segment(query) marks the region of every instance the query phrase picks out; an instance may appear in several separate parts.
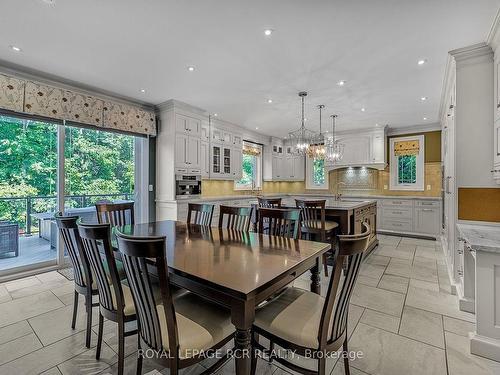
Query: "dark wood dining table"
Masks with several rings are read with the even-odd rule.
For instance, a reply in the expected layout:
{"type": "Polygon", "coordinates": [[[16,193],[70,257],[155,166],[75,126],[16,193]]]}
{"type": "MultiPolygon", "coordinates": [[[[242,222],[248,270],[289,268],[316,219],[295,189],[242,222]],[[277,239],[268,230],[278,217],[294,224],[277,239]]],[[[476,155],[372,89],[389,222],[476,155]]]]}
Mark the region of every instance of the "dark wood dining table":
{"type": "Polygon", "coordinates": [[[124,233],[137,236],[166,236],[167,247],[166,258],[171,282],[176,285],[217,303],[225,306],[231,310],[231,319],[236,329],[235,340],[235,361],[236,375],[250,374],[250,362],[251,328],[254,321],[256,306],[267,299],[307,271],[311,272],[311,291],[320,294],[320,275],[322,254],[330,249],[330,244],[301,240],[296,240],[250,232],[245,232],[192,225],[175,221],[161,221],[127,226],[118,228],[124,233]]]}

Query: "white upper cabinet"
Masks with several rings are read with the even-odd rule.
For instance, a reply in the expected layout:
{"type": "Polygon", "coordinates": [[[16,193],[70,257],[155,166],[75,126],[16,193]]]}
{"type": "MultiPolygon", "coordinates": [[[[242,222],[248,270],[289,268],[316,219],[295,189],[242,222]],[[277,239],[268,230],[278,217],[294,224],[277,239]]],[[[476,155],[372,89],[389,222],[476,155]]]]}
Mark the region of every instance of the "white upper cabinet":
{"type": "Polygon", "coordinates": [[[242,151],[241,147],[235,147],[231,150],[233,151],[232,156],[231,162],[232,164],[232,170],[233,178],[236,180],[240,180],[242,177],[242,151]]]}
{"type": "Polygon", "coordinates": [[[211,141],[210,140],[210,129],[208,123],[202,123],[201,128],[201,140],[207,142],[211,141]]]}
{"type": "Polygon", "coordinates": [[[199,119],[186,116],[182,114],[177,113],[175,114],[176,130],[177,132],[187,134],[192,136],[201,137],[201,122],[199,119]]]}
{"type": "Polygon", "coordinates": [[[495,109],[494,107],[495,121],[496,121],[500,120],[500,49],[499,51],[495,51],[494,68],[494,93],[495,99],[494,103],[495,109]]]}
{"type": "Polygon", "coordinates": [[[200,151],[201,159],[200,164],[201,174],[203,178],[209,178],[210,176],[210,147],[208,142],[202,140],[201,142],[200,151]]]}
{"type": "Polygon", "coordinates": [[[384,169],[387,163],[386,148],[386,127],[382,128],[366,129],[361,129],[344,132],[339,132],[336,136],[336,140],[344,145],[344,155],[340,162],[333,164],[327,162],[325,165],[329,169],[360,166],[365,166],[380,169],[384,169]]]}
{"type": "MultiPolygon", "coordinates": [[[[199,138],[195,137],[188,136],[184,134],[176,134],[175,145],[175,164],[176,168],[185,168],[197,170],[200,169],[200,144],[201,142],[199,138]]],[[[198,171],[188,171],[187,172],[191,173],[195,173],[198,171]]]]}

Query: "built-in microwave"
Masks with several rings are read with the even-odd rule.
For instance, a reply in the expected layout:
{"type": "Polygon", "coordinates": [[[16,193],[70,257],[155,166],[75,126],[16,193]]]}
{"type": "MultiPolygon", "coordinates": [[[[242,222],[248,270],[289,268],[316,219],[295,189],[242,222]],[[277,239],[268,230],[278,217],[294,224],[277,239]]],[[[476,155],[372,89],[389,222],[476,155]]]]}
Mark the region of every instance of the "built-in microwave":
{"type": "Polygon", "coordinates": [[[176,175],[176,196],[197,195],[201,195],[202,190],[201,189],[201,175],[176,175]]]}

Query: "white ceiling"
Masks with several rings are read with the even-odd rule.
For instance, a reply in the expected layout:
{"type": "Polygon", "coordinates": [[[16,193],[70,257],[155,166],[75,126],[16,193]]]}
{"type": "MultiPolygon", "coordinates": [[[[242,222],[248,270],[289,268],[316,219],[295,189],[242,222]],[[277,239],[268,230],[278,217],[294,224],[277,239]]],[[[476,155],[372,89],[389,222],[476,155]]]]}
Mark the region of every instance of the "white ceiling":
{"type": "Polygon", "coordinates": [[[318,128],[316,104],[326,104],[324,125],[330,124],[327,117],[330,113],[339,113],[339,128],[371,127],[377,123],[400,127],[424,123],[423,116],[430,123],[437,121],[442,83],[448,51],[485,40],[500,4],[500,0],[263,0],[134,0],[56,0],[56,6],[48,6],[41,0],[0,0],[0,61],[40,71],[151,104],[158,104],[172,98],[218,113],[225,120],[271,135],[282,136],[299,126],[300,108],[298,91],[307,90],[306,108],[307,126],[318,128]],[[265,37],[262,31],[268,27],[275,30],[271,37],[265,37]],[[423,67],[416,64],[420,57],[429,60],[423,67]],[[11,51],[10,45],[22,47],[22,53],[11,51]],[[344,88],[335,84],[340,80],[347,80],[344,88]],[[194,72],[187,71],[188,64],[197,67],[194,72]],[[423,95],[429,98],[424,103],[420,99],[423,95]]]}

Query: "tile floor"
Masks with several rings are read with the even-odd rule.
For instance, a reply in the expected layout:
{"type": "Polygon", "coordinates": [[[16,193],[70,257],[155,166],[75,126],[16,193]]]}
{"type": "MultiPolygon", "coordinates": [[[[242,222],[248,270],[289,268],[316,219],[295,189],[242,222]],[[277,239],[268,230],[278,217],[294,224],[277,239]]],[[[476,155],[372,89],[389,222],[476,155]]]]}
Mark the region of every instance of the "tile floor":
{"type": "MultiPolygon", "coordinates": [[[[363,357],[351,362],[351,374],[414,375],[500,374],[500,363],[469,354],[467,333],[474,329],[474,315],[459,311],[457,298],[451,295],[444,262],[437,243],[433,241],[379,235],[380,245],[364,262],[351,302],[348,327],[351,351],[363,351],[363,357]]],[[[116,329],[113,324],[105,324],[104,345],[100,362],[94,359],[94,348],[85,349],[85,316],[82,302],[76,329],[70,329],[73,284],[55,271],[6,283],[0,285],[0,374],[99,374],[116,373],[117,350],[116,329]]],[[[126,373],[135,374],[135,337],[127,340],[126,373]]],[[[258,374],[288,375],[289,371],[259,360],[258,374]]],[[[336,375],[344,374],[342,361],[331,360],[328,364],[329,373],[336,375]]],[[[167,375],[169,370],[159,368],[146,360],[143,373],[156,369],[167,375]]],[[[234,373],[234,364],[230,362],[218,372],[222,375],[234,373]]],[[[182,374],[197,374],[204,370],[203,363],[187,370],[182,374]]],[[[308,274],[294,282],[296,286],[308,288],[308,274]]],[[[328,280],[322,279],[323,291],[328,280]]],[[[91,343],[96,344],[95,332],[91,343]]],[[[98,319],[94,313],[94,323],[98,319]]]]}

